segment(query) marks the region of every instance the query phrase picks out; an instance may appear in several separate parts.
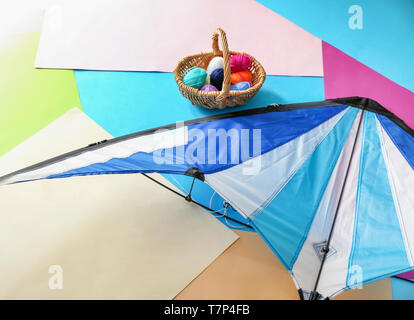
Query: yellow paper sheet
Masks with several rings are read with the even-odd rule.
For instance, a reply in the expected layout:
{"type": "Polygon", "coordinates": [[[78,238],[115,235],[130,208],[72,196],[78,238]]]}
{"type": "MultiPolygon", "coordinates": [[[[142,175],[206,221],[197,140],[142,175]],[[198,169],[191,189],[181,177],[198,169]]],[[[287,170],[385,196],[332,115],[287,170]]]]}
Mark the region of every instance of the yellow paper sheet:
{"type": "Polygon", "coordinates": [[[81,106],[73,70],[37,70],[33,66],[40,35],[40,31],[5,37],[0,37],[0,157],[72,108],[81,106]]]}
{"type": "MultiPolygon", "coordinates": [[[[150,181],[141,175],[106,175],[47,180],[0,187],[0,241],[2,249],[0,261],[0,299],[171,299],[178,293],[230,245],[237,239],[237,235],[224,226],[209,214],[150,181]]],[[[57,120],[0,158],[0,175],[70,150],[110,137],[104,130],[77,109],[72,109],[57,120]]]]}

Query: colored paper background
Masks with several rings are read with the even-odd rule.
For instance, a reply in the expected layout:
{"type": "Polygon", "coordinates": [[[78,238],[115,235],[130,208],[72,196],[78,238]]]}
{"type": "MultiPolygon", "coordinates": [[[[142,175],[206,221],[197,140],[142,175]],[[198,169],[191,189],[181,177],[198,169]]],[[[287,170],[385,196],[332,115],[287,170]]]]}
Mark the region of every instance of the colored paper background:
{"type": "Polygon", "coordinates": [[[250,53],[260,61],[268,74],[299,76],[322,76],[321,41],[307,32],[253,0],[213,0],[206,2],[190,0],[167,1],[163,0],[120,0],[115,2],[108,0],[98,0],[80,1],[61,2],[59,11],[54,6],[52,11],[47,11],[36,61],[36,67],[101,70],[144,71],[159,71],[172,72],[180,59],[192,54],[211,51],[211,34],[220,26],[227,34],[230,50],[250,53]]]}
{"type": "Polygon", "coordinates": [[[414,283],[412,282],[407,282],[407,281],[395,278],[391,278],[392,288],[392,295],[394,300],[413,300],[414,298],[414,283]]]}
{"type": "Polygon", "coordinates": [[[263,86],[259,92],[244,106],[229,108],[222,110],[213,110],[194,105],[181,95],[172,73],[132,72],[94,71],[83,71],[75,70],[75,76],[83,109],[86,113],[113,136],[119,136],[137,131],[181,121],[222,113],[257,107],[262,107],[274,103],[282,104],[300,102],[324,100],[323,79],[318,77],[297,77],[267,76],[263,86]]]}
{"type": "Polygon", "coordinates": [[[327,98],[332,98],[352,96],[359,96],[373,99],[395,114],[407,123],[410,127],[414,128],[414,93],[413,93],[364,65],[332,46],[324,42],[323,45],[325,96],[327,98]]]}
{"type": "Polygon", "coordinates": [[[398,275],[400,277],[406,279],[413,279],[414,281],[414,270],[412,271],[411,271],[398,275]]]}
{"type": "Polygon", "coordinates": [[[80,102],[72,70],[36,70],[33,66],[40,32],[32,32],[8,37],[0,39],[0,126],[1,130],[0,139],[0,156],[18,144],[73,107],[80,107],[80,102]]]}
{"type": "Polygon", "coordinates": [[[414,9],[414,0],[361,0],[356,2],[352,0],[331,1],[323,0],[293,0],[287,1],[257,0],[262,4],[290,20],[321,39],[332,45],[400,85],[414,92],[414,52],[413,39],[414,21],[413,17],[414,9]],[[353,15],[347,12],[352,5],[360,5],[363,11],[363,30],[349,28],[348,20],[353,15]]]}
{"type": "MultiPolygon", "coordinates": [[[[359,4],[364,8],[364,30],[352,30],[348,28],[349,6],[356,3],[349,1],[329,1],[315,0],[311,2],[302,0],[282,1],[259,0],[269,8],[277,8],[277,13],[288,18],[312,33],[333,44],[381,73],[413,91],[413,46],[410,40],[414,23],[411,16],[413,3],[409,0],[387,1],[362,0],[359,4]]],[[[131,122],[136,121],[139,127],[153,127],[152,123],[173,122],[172,115],[175,111],[180,117],[193,118],[210,114],[209,111],[191,105],[177,93],[173,95],[170,87],[165,94],[157,90],[157,96],[168,98],[171,104],[187,102],[188,106],[173,107],[171,113],[160,107],[158,98],[154,99],[155,111],[152,117],[146,109],[135,111],[133,103],[129,104],[127,97],[134,94],[133,89],[127,85],[125,93],[121,87],[117,87],[120,103],[114,98],[109,99],[109,103],[103,103],[104,109],[93,111],[102,123],[108,124],[112,115],[117,122],[114,126],[108,125],[112,130],[122,132],[122,128],[125,123],[125,131],[135,130],[131,122]],[[116,106],[120,107],[120,116],[116,111],[116,106]],[[105,115],[104,107],[111,111],[105,115]],[[139,117],[140,112],[144,119],[139,117]],[[131,121],[127,117],[132,116],[131,121]]],[[[296,96],[304,101],[321,100],[322,96],[318,97],[322,85],[316,89],[315,97],[308,91],[317,88],[295,77],[291,81],[283,79],[288,77],[281,77],[267,94],[259,100],[266,104],[275,102],[271,96],[281,103],[297,102],[296,96]]],[[[0,155],[2,154],[3,142],[2,138],[14,129],[3,126],[1,119],[17,119],[14,123],[20,126],[19,132],[15,132],[13,138],[7,137],[9,141],[17,137],[21,131],[28,131],[19,141],[9,144],[12,147],[38,130],[30,127],[31,117],[42,116],[27,112],[28,116],[22,125],[19,118],[3,118],[5,108],[0,108],[0,122],[3,130],[0,139],[0,155]]],[[[148,78],[133,83],[142,86],[143,90],[138,90],[134,93],[150,106],[152,100],[148,92],[153,92],[162,82],[162,74],[155,74],[148,83],[148,78]]],[[[6,19],[14,15],[0,9],[1,25],[5,25],[0,32],[13,33],[27,30],[15,19],[6,19]]],[[[16,9],[29,28],[37,28],[39,18],[30,20],[23,17],[22,10],[18,8],[24,1],[19,0],[16,4],[16,9]]],[[[213,205],[220,209],[221,201],[216,195],[211,193],[200,202],[213,201],[213,205]]],[[[43,124],[40,128],[57,117],[47,112],[45,120],[39,119],[43,124]]],[[[403,285],[397,285],[393,278],[394,299],[398,295],[403,285]]],[[[181,183],[188,191],[189,178],[180,176],[181,183]]],[[[202,50],[210,50],[209,32],[202,50]]],[[[9,92],[2,92],[0,87],[0,98],[9,92]]],[[[201,193],[195,196],[203,198],[206,192],[201,193]]],[[[230,47],[234,38],[229,34],[230,47]]],[[[249,104],[246,108],[263,105],[249,104]]],[[[281,43],[277,42],[270,45],[274,47],[281,43]]],[[[40,10],[36,8],[33,12],[39,14],[40,10]]],[[[33,108],[33,110],[42,110],[42,108],[33,108]]],[[[102,99],[96,98],[100,104],[102,99]]],[[[131,81],[125,78],[125,83],[131,81]]],[[[414,295],[411,290],[411,300],[414,295]]],[[[181,184],[175,181],[176,186],[181,184]]],[[[9,80],[5,79],[1,84],[9,80]]],[[[223,112],[235,110],[230,109],[223,112]]],[[[254,52],[249,52],[257,56],[254,52]]]]}

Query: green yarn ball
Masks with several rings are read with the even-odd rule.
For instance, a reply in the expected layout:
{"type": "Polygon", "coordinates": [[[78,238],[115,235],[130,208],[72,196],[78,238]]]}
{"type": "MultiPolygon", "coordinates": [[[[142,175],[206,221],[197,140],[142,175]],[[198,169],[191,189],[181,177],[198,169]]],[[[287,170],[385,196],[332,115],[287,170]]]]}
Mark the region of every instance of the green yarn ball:
{"type": "Polygon", "coordinates": [[[189,86],[194,88],[199,89],[204,85],[207,75],[207,71],[203,69],[198,67],[192,67],[185,72],[183,78],[183,83],[189,86]]]}

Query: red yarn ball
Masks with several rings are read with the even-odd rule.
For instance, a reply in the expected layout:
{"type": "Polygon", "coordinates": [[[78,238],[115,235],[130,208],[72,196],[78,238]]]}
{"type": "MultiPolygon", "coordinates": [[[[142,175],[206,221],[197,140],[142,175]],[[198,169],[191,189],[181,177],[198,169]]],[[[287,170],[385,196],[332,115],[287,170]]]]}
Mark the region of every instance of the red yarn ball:
{"type": "Polygon", "coordinates": [[[251,65],[251,63],[252,61],[250,56],[245,54],[235,54],[237,55],[232,55],[230,58],[230,66],[232,74],[234,72],[245,70],[247,70],[251,65]]]}

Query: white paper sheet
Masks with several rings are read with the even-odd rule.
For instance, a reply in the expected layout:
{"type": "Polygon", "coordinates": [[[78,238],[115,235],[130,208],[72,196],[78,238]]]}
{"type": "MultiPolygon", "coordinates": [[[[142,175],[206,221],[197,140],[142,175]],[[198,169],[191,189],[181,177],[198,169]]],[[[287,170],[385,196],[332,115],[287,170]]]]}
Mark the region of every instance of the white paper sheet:
{"type": "Polygon", "coordinates": [[[298,76],[323,76],[321,40],[279,15],[253,0],[212,0],[208,1],[194,0],[120,0],[116,1],[104,0],[72,0],[53,7],[46,13],[35,66],[41,68],[53,68],[136,71],[157,71],[172,72],[179,60],[186,56],[202,52],[211,52],[211,36],[217,27],[221,27],[227,34],[230,50],[250,53],[260,61],[268,74],[298,76]]]}
{"type": "Polygon", "coordinates": [[[44,15],[46,9],[51,7],[60,0],[2,0],[0,3],[0,37],[27,32],[40,31],[44,15]]]}
{"type": "MultiPolygon", "coordinates": [[[[40,181],[0,187],[0,241],[1,245],[0,266],[0,299],[171,299],[177,294],[219,255],[236,240],[237,236],[206,212],[190,204],[140,175],[106,175],[40,181]],[[59,289],[62,280],[63,289],[59,289]],[[60,266],[63,272],[61,279],[60,266]]],[[[110,137],[106,132],[78,109],[72,109],[60,118],[0,158],[1,175],[67,151],[110,137]]]]}

